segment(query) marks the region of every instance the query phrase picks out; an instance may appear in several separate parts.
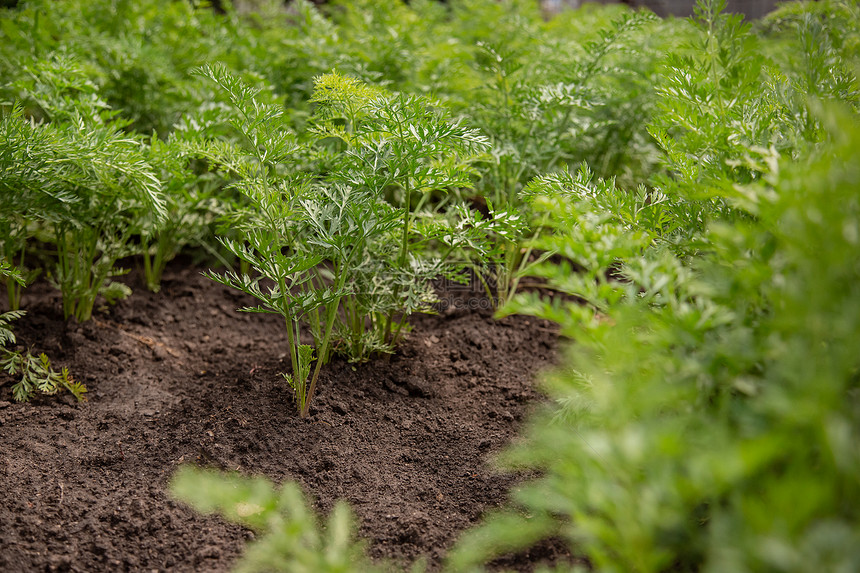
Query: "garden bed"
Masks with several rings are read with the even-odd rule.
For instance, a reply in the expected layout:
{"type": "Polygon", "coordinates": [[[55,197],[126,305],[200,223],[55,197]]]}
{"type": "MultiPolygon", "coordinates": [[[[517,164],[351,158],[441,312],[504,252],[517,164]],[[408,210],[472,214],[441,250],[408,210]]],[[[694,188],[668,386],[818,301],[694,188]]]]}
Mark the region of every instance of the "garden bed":
{"type": "MultiPolygon", "coordinates": [[[[79,404],[71,396],[39,397],[24,405],[12,402],[8,376],[0,390],[0,546],[0,571],[226,571],[253,533],[215,517],[201,515],[171,499],[165,488],[179,464],[191,463],[300,482],[320,512],[327,512],[339,498],[349,500],[373,557],[393,559],[402,566],[425,554],[434,571],[457,536],[488,510],[503,503],[517,478],[494,471],[488,459],[514,437],[527,413],[539,400],[534,374],[554,360],[557,332],[547,322],[520,316],[494,321],[489,311],[451,307],[437,315],[415,317],[413,332],[395,355],[356,366],[336,359],[323,370],[319,395],[308,419],[298,419],[288,386],[279,373],[286,370],[286,332],[279,316],[236,313],[236,309],[252,301],[201,276],[198,268],[177,262],[168,269],[160,294],[147,293],[136,273],[127,277],[135,295],[82,324],[62,321],[60,296],[43,283],[27,290],[24,302],[29,314],[15,325],[20,342],[48,355],[89,388],[88,401],[79,404]]],[[[564,546],[551,544],[505,561],[504,566],[529,571],[540,560],[563,558],[564,546]]],[[[463,298],[463,293],[450,293],[449,300],[463,298]]]]}

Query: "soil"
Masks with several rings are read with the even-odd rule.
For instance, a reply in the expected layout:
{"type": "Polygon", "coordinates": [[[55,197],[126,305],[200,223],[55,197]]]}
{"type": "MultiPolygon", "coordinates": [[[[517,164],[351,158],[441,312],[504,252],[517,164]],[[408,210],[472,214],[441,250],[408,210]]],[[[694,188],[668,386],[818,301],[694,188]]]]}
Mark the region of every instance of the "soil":
{"type": "MultiPolygon", "coordinates": [[[[161,293],[149,293],[134,272],[126,278],[135,294],[83,324],[63,321],[59,296],[46,284],[32,286],[23,297],[28,314],[14,325],[20,343],[50,356],[56,366],[68,366],[74,377],[89,387],[88,400],[79,404],[69,395],[38,397],[25,405],[12,401],[9,376],[0,375],[0,548],[0,571],[228,571],[254,533],[214,516],[200,515],[168,495],[168,480],[180,464],[191,463],[270,477],[273,481],[297,480],[312,497],[315,510],[326,514],[339,498],[350,502],[372,557],[394,560],[398,569],[425,555],[430,570],[439,570],[448,547],[486,512],[503,504],[519,477],[498,472],[491,463],[493,454],[512,441],[529,411],[543,399],[535,388],[535,374],[554,360],[557,331],[546,322],[521,316],[494,321],[489,311],[453,305],[438,314],[414,317],[413,330],[395,356],[355,365],[336,359],[323,370],[317,399],[308,419],[298,418],[281,371],[286,371],[286,332],[278,317],[235,312],[252,301],[201,276],[198,268],[179,261],[167,269],[161,293]]],[[[569,560],[564,544],[547,543],[531,551],[501,559],[495,566],[528,572],[541,563],[569,560]]],[[[446,298],[469,300],[468,293],[448,293],[446,298]]]]}

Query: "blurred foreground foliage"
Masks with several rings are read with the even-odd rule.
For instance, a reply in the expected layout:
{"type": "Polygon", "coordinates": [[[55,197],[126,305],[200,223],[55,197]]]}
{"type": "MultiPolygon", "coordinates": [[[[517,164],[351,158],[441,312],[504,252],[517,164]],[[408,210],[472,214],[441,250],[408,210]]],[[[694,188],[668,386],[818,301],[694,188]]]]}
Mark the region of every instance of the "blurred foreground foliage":
{"type": "Polygon", "coordinates": [[[857,4],[841,3],[822,6],[787,5],[758,27],[775,29],[783,52],[777,51],[737,18],[720,14],[718,4],[700,4],[693,53],[672,57],[658,88],[662,96],[649,129],[663,150],[666,170],[631,194],[618,189],[614,181],[596,178],[587,167],[541,177],[530,183],[525,195],[536,210],[552,213],[551,232],[538,239],[536,246],[562,254],[561,262],[545,262],[532,272],[569,297],[522,294],[505,310],[553,319],[572,340],[562,366],[544,375],[544,387],[555,402],[532,420],[521,442],[498,459],[509,470],[536,469],[544,476],[516,489],[514,508],[499,512],[462,538],[448,560],[452,570],[472,570],[496,555],[525,548],[548,536],[565,538],[599,571],[852,571],[860,568],[860,227],[860,123],[856,69],[857,4]]]}
{"type": "MultiPolygon", "coordinates": [[[[766,181],[747,191],[756,197],[755,213],[744,221],[711,223],[702,235],[703,247],[694,258],[680,258],[664,247],[627,260],[619,271],[618,298],[605,305],[600,314],[584,321],[542,309],[534,313],[559,320],[575,343],[567,349],[563,366],[545,375],[544,385],[555,403],[532,421],[522,442],[499,460],[509,469],[539,468],[545,477],[516,489],[517,509],[490,517],[485,526],[466,534],[450,559],[455,570],[464,570],[498,553],[520,549],[544,537],[561,536],[586,555],[599,571],[851,571],[860,567],[860,359],[860,193],[860,121],[846,108],[829,108],[819,113],[833,142],[800,159],[784,159],[766,181]]],[[[616,241],[618,236],[604,229],[602,235],[616,241]]]]}
{"type": "Polygon", "coordinates": [[[247,478],[232,474],[224,474],[185,466],[174,475],[171,485],[172,494],[203,513],[218,513],[228,520],[250,528],[259,537],[250,546],[233,570],[239,573],[286,571],[301,573],[346,573],[351,571],[372,573],[384,570],[382,566],[375,565],[365,557],[362,543],[355,542],[353,517],[347,505],[342,502],[336,504],[324,524],[320,524],[317,516],[308,505],[300,488],[294,483],[286,483],[279,489],[263,478],[247,478]]]}

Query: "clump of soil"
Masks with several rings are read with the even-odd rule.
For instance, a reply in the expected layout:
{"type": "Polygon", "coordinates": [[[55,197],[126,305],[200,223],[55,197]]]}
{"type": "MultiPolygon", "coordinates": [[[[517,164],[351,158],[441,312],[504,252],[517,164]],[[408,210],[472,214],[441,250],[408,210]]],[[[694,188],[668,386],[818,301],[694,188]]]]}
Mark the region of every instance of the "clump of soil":
{"type": "MultiPolygon", "coordinates": [[[[503,503],[516,478],[496,472],[487,459],[513,439],[525,415],[540,399],[534,384],[536,372],[554,360],[557,333],[548,323],[520,316],[495,321],[488,311],[450,307],[438,315],[415,317],[413,331],[396,355],[356,366],[336,358],[323,372],[311,418],[299,419],[291,402],[290,391],[279,372],[286,371],[286,333],[279,317],[235,312],[252,301],[199,275],[199,269],[176,263],[167,270],[161,293],[152,294],[131,274],[132,297],[81,325],[62,321],[59,296],[46,285],[33,285],[24,296],[28,315],[14,326],[20,341],[65,366],[90,389],[88,402],[78,403],[70,396],[40,397],[25,405],[12,402],[8,376],[0,393],[0,571],[228,571],[252,533],[213,516],[201,516],[168,496],[167,483],[179,464],[194,463],[300,482],[320,512],[328,512],[338,498],[352,505],[371,555],[404,565],[424,554],[432,571],[438,569],[450,544],[485,512],[503,503]]],[[[549,544],[533,555],[523,554],[503,561],[506,568],[533,570],[537,555],[551,561],[569,558],[562,544],[549,544]]]]}

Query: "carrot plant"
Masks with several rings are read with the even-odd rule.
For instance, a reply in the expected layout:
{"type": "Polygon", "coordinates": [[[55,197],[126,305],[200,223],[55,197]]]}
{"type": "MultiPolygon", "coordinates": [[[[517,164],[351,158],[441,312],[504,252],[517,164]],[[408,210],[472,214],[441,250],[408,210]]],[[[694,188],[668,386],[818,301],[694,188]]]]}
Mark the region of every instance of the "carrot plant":
{"type": "MultiPolygon", "coordinates": [[[[36,356],[27,351],[10,351],[4,348],[0,348],[0,368],[10,375],[20,379],[12,386],[12,394],[15,400],[22,402],[28,400],[37,393],[49,395],[55,394],[61,389],[69,392],[79,400],[85,400],[84,395],[87,391],[86,387],[72,378],[65,367],[58,371],[53,368],[50,360],[46,354],[42,353],[36,356]]],[[[0,321],[10,318],[8,312],[0,316],[0,321]]]]}
{"type": "Polygon", "coordinates": [[[186,248],[201,248],[214,258],[226,263],[217,249],[214,234],[217,221],[229,211],[233,204],[233,198],[224,193],[225,182],[215,174],[203,172],[203,168],[189,164],[180,139],[171,136],[166,143],[154,137],[150,142],[147,158],[161,183],[167,213],[163,220],[156,216],[145,217],[140,228],[140,245],[145,282],[152,292],[160,291],[162,276],[167,264],[186,248]]]}
{"type": "Polygon", "coordinates": [[[493,297],[499,307],[510,301],[520,281],[531,266],[540,262],[530,258],[533,252],[525,243],[539,231],[522,222],[540,224],[540,217],[533,221],[520,194],[526,182],[540,173],[560,169],[585,161],[607,173],[623,164],[634,165],[628,155],[635,155],[643,164],[634,168],[637,174],[648,170],[654,154],[654,144],[649,142],[650,150],[641,141],[647,137],[645,125],[653,95],[649,81],[655,58],[651,49],[631,47],[632,39],[642,37],[644,29],[655,29],[654,16],[649,13],[623,12],[598,28],[597,33],[582,31],[587,40],[572,39],[543,32],[543,24],[523,18],[503,20],[503,32],[497,39],[480,41],[472,65],[483,80],[474,95],[475,103],[463,107],[470,121],[488,133],[493,143],[493,154],[478,187],[486,198],[492,219],[504,220],[509,211],[521,212],[521,224],[507,227],[506,233],[492,235],[498,244],[483,274],[485,286],[495,285],[493,297]]]}
{"type": "MultiPolygon", "coordinates": [[[[0,315],[0,349],[4,354],[8,352],[5,348],[6,344],[15,344],[16,339],[11,327],[12,321],[19,319],[26,313],[18,309],[13,309],[0,315]]],[[[17,282],[23,286],[24,280],[20,273],[9,264],[6,260],[0,259],[0,278],[17,282]]]]}
{"type": "Polygon", "coordinates": [[[184,135],[188,152],[204,158],[234,179],[231,185],[245,196],[249,205],[231,216],[232,228],[240,233],[238,239],[222,238],[222,243],[255,273],[208,273],[211,278],[256,297],[263,305],[246,310],[281,314],[286,322],[292,372],[285,377],[294,390],[300,416],[307,416],[323,364],[334,349],[360,361],[373,351],[389,351],[399,336],[408,313],[427,305],[429,281],[439,273],[439,262],[420,259],[428,243],[451,229],[439,222],[424,221],[419,211],[429,193],[453,185],[468,185],[470,173],[458,152],[472,152],[485,144],[480,135],[449,121],[421,99],[388,94],[359,82],[333,74],[318,79],[314,100],[319,106],[317,138],[341,140],[346,146],[340,158],[328,162],[332,172],[321,175],[297,171],[294,158],[306,154],[289,130],[281,107],[263,102],[260,93],[218,67],[204,67],[198,72],[221,86],[236,114],[226,119],[237,137],[197,138],[189,131],[184,135]],[[302,343],[303,327],[307,327],[312,344],[302,343]],[[335,117],[348,120],[339,127],[335,117]]]}
{"type": "MultiPolygon", "coordinates": [[[[17,342],[11,327],[12,322],[23,317],[26,312],[19,310],[11,310],[0,314],[0,369],[9,375],[20,379],[12,386],[12,394],[16,401],[26,401],[38,392],[44,394],[54,394],[61,389],[67,390],[80,400],[87,391],[86,387],[72,379],[66,367],[57,372],[52,368],[50,359],[43,353],[35,357],[30,351],[13,350],[6,347],[17,342]]],[[[24,277],[6,261],[0,258],[0,278],[15,281],[24,286],[24,277]]]]}
{"type": "Polygon", "coordinates": [[[127,287],[108,280],[122,271],[115,267],[119,259],[137,253],[133,238],[140,232],[139,221],[148,216],[162,221],[166,213],[160,183],[147,160],[142,138],[122,132],[125,123],[115,120],[75,62],[61,55],[39,62],[23,88],[47,120],[40,123],[26,117],[20,105],[3,117],[1,130],[4,136],[0,149],[3,170],[0,176],[0,193],[9,204],[7,227],[21,232],[36,224],[54,247],[49,277],[62,291],[64,315],[82,321],[90,319],[98,294],[110,300],[127,295],[127,287]]]}
{"type": "Polygon", "coordinates": [[[281,314],[286,324],[291,371],[284,376],[293,389],[297,408],[302,417],[307,416],[322,365],[327,357],[338,300],[344,295],[345,274],[340,275],[333,286],[315,284],[316,267],[325,260],[327,245],[321,245],[314,234],[307,207],[315,202],[310,182],[288,174],[290,158],[299,148],[295,138],[287,126],[282,107],[262,101],[260,93],[229,73],[222,67],[205,66],[195,72],[217,84],[222,89],[234,111],[226,119],[239,137],[233,140],[212,138],[191,139],[186,143],[189,153],[204,158],[233,178],[231,185],[247,199],[247,207],[232,222],[241,239],[222,237],[221,241],[225,247],[255,272],[255,276],[229,271],[222,274],[211,272],[205,273],[213,280],[242,291],[258,299],[262,304],[244,311],[281,314]],[[314,330],[314,344],[302,344],[301,325],[318,316],[322,308],[325,318],[319,328],[314,330]],[[310,371],[315,359],[317,365],[309,381],[310,371]]]}
{"type": "MultiPolygon", "coordinates": [[[[28,235],[27,221],[23,213],[17,210],[21,207],[21,198],[14,200],[10,194],[0,198],[0,210],[4,213],[0,217],[0,277],[3,277],[9,309],[14,311],[20,309],[23,290],[40,272],[40,268],[30,269],[26,267],[26,251],[28,235]]],[[[8,154],[11,150],[7,147],[0,150],[0,166],[8,165],[13,159],[8,154]]],[[[0,128],[0,133],[4,133],[8,125],[5,121],[0,128]]]]}
{"type": "Polygon", "coordinates": [[[333,182],[374,198],[374,202],[386,200],[396,208],[398,221],[390,234],[381,234],[367,244],[374,263],[361,273],[353,295],[346,301],[349,314],[347,334],[355,358],[369,353],[359,341],[367,339],[364,328],[369,327],[378,348],[386,349],[397,343],[408,315],[426,306],[433,296],[428,290],[429,281],[439,275],[445,260],[457,246],[456,229],[442,221],[430,207],[433,194],[446,194],[449,190],[471,187],[475,171],[472,163],[490,146],[487,138],[478,132],[448,118],[444,111],[424,97],[389,93],[335,73],[318,77],[313,100],[318,105],[316,135],[323,140],[337,140],[341,142],[330,178],[333,182]],[[428,257],[428,249],[434,245],[443,245],[437,257],[428,257]]]}
{"type": "Polygon", "coordinates": [[[643,254],[646,249],[660,242],[672,229],[673,220],[667,198],[658,192],[649,192],[643,187],[632,193],[616,188],[614,181],[596,179],[586,164],[573,173],[567,170],[536,178],[526,188],[523,194],[532,212],[542,217],[539,233],[526,244],[538,252],[556,254],[557,261],[538,260],[523,273],[539,279],[550,289],[575,297],[576,303],[563,303],[557,298],[546,297],[536,292],[523,293],[515,297],[499,310],[501,314],[521,313],[545,315],[562,324],[566,334],[568,325],[591,324],[622,298],[630,294],[629,286],[618,279],[618,265],[643,254]]]}

